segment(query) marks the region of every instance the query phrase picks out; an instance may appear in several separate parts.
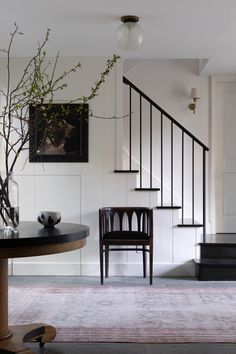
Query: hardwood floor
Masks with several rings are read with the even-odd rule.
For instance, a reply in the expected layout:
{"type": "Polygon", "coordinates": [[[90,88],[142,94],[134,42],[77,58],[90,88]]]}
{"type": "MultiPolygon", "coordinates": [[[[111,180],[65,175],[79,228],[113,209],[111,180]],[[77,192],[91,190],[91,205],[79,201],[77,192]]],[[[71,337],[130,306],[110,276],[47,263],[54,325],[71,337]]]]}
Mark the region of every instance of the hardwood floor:
{"type": "Polygon", "coordinates": [[[56,344],[51,343],[46,345],[44,349],[40,349],[38,345],[27,344],[34,352],[36,354],[224,354],[235,354],[236,350],[236,344],[152,344],[148,345],[138,344],[121,344],[117,343],[111,344],[56,344]]]}

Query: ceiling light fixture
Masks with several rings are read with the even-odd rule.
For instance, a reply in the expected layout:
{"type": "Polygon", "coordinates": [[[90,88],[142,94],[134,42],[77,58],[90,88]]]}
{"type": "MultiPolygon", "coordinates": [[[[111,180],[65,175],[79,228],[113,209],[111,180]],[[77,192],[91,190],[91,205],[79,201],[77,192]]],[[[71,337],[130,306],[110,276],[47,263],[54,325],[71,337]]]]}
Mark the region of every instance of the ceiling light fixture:
{"type": "Polygon", "coordinates": [[[126,16],[122,16],[121,18],[121,22],[123,22],[118,28],[116,34],[117,40],[117,44],[120,48],[128,50],[133,50],[138,48],[142,45],[143,41],[143,31],[142,27],[138,24],[139,18],[138,16],[128,15],[126,16]]]}

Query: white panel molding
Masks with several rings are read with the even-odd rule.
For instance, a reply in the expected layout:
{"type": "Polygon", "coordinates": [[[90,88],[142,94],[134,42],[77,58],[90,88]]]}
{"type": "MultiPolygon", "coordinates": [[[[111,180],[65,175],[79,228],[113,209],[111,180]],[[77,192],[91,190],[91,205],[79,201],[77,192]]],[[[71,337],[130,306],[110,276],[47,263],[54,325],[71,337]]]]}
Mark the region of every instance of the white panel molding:
{"type": "MultiPolygon", "coordinates": [[[[50,276],[60,276],[64,275],[73,276],[100,276],[99,270],[100,268],[99,263],[82,263],[80,266],[80,263],[51,263],[34,263],[30,262],[20,263],[14,263],[13,268],[13,275],[27,275],[36,276],[41,275],[50,276]]],[[[154,276],[194,276],[194,265],[192,261],[182,263],[154,263],[154,276]]],[[[142,263],[131,263],[129,264],[110,264],[109,269],[110,276],[133,276],[142,277],[142,263]]]]}
{"type": "MultiPolygon", "coordinates": [[[[165,276],[169,277],[171,276],[175,277],[184,276],[194,276],[195,273],[194,268],[194,263],[190,260],[189,262],[181,263],[153,263],[153,276],[165,276]]],[[[142,277],[143,272],[141,263],[131,263],[127,264],[109,264],[109,276],[131,276],[142,277]]],[[[99,269],[99,264],[93,263],[82,264],[82,269],[81,276],[100,276],[99,269]]]]}
{"type": "MultiPolygon", "coordinates": [[[[14,259],[13,265],[9,261],[9,273],[16,275],[69,275],[88,276],[99,275],[99,262],[98,209],[103,206],[132,206],[145,205],[154,208],[158,202],[158,193],[146,192],[140,193],[135,191],[137,175],[120,175],[112,173],[115,168],[119,169],[126,166],[127,152],[123,153],[122,149],[125,138],[124,131],[126,119],[104,120],[94,118],[89,120],[89,163],[26,163],[22,171],[28,152],[24,153],[20,159],[14,172],[19,183],[22,220],[35,220],[39,209],[54,208],[62,212],[64,221],[71,222],[80,222],[89,226],[90,230],[90,235],[87,240],[87,244],[83,249],[66,253],[41,257],[32,257],[21,259],[14,259]]],[[[208,110],[207,106],[208,82],[206,78],[190,75],[189,71],[194,63],[174,61],[157,61],[158,74],[168,79],[156,81],[148,94],[162,104],[171,105],[169,111],[179,118],[179,121],[205,142],[208,134],[207,127],[208,110]],[[197,84],[201,87],[205,97],[200,103],[195,118],[188,109],[189,99],[186,94],[191,86],[197,84]],[[152,93],[160,92],[160,97],[153,97],[152,93]]],[[[186,276],[194,274],[191,258],[195,254],[196,244],[199,238],[193,229],[176,229],[179,216],[179,211],[164,210],[154,212],[155,224],[154,275],[163,276],[186,276]]],[[[99,96],[91,102],[90,107],[95,115],[107,117],[115,115],[120,116],[127,113],[123,108],[123,87],[122,78],[123,64],[121,60],[101,89],[99,96]]],[[[70,80],[71,87],[57,95],[56,99],[65,101],[74,97],[75,92],[81,95],[87,95],[91,85],[104,66],[104,60],[100,58],[82,58],[82,63],[86,69],[78,72],[70,80]],[[75,91],[80,81],[79,92],[75,91]]],[[[111,256],[110,273],[117,276],[121,275],[142,276],[142,256],[130,253],[121,252],[117,255],[111,256]]],[[[63,70],[73,62],[75,58],[61,58],[59,66],[63,70]]],[[[24,59],[14,59],[14,68],[16,73],[22,70],[24,59]]],[[[145,69],[142,61],[128,73],[135,76],[139,68],[145,69]]],[[[154,171],[154,180],[157,185],[159,181],[158,173],[154,171]]],[[[133,157],[132,167],[136,169],[138,162],[133,157]]],[[[145,166],[145,178],[149,178],[147,166],[145,166]]],[[[177,189],[175,189],[175,198],[178,199],[177,189]]],[[[16,76],[12,76],[13,84],[16,76]]]]}
{"type": "Polygon", "coordinates": [[[235,92],[236,82],[236,76],[215,76],[211,78],[211,122],[210,131],[211,135],[210,158],[211,158],[209,174],[211,178],[210,191],[210,204],[211,208],[210,213],[210,218],[212,225],[212,232],[234,232],[236,225],[230,218],[226,220],[226,224],[223,220],[224,215],[224,209],[223,198],[224,194],[223,185],[223,172],[235,172],[235,165],[233,160],[226,159],[223,155],[224,148],[223,144],[224,140],[224,130],[223,121],[220,117],[224,115],[224,96],[225,92],[230,93],[235,92]]]}
{"type": "Polygon", "coordinates": [[[72,262],[59,262],[61,263],[55,262],[37,262],[39,263],[31,262],[21,262],[17,263],[14,259],[13,264],[13,270],[12,275],[30,275],[34,276],[43,275],[47,276],[51,275],[60,276],[66,275],[70,276],[75,275],[79,276],[81,275],[80,266],[80,262],[72,262]]]}

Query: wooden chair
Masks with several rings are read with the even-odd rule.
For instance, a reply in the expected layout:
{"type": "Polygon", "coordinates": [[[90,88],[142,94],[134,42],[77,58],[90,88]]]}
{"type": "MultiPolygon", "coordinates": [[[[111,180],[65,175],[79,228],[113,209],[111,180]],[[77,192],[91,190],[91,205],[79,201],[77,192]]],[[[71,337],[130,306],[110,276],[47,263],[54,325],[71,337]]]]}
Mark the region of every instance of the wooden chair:
{"type": "Polygon", "coordinates": [[[100,268],[101,284],[103,284],[104,278],[104,268],[103,255],[105,252],[105,277],[108,278],[109,268],[109,251],[142,251],[143,259],[143,277],[146,278],[146,253],[149,252],[149,265],[150,285],[152,284],[153,272],[153,213],[152,209],[141,207],[105,207],[100,209],[99,210],[99,229],[100,251],[100,268]],[[123,248],[109,247],[112,246],[132,246],[128,248],[123,248]]]}

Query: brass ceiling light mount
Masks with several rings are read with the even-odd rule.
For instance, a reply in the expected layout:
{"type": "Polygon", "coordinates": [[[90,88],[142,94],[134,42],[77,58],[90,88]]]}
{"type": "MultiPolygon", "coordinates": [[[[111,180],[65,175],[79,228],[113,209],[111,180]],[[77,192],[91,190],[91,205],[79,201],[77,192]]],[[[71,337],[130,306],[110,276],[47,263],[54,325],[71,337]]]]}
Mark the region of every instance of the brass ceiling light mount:
{"type": "Polygon", "coordinates": [[[126,15],[121,17],[121,22],[125,23],[130,22],[136,23],[139,22],[139,18],[138,16],[130,15],[126,15]]]}

